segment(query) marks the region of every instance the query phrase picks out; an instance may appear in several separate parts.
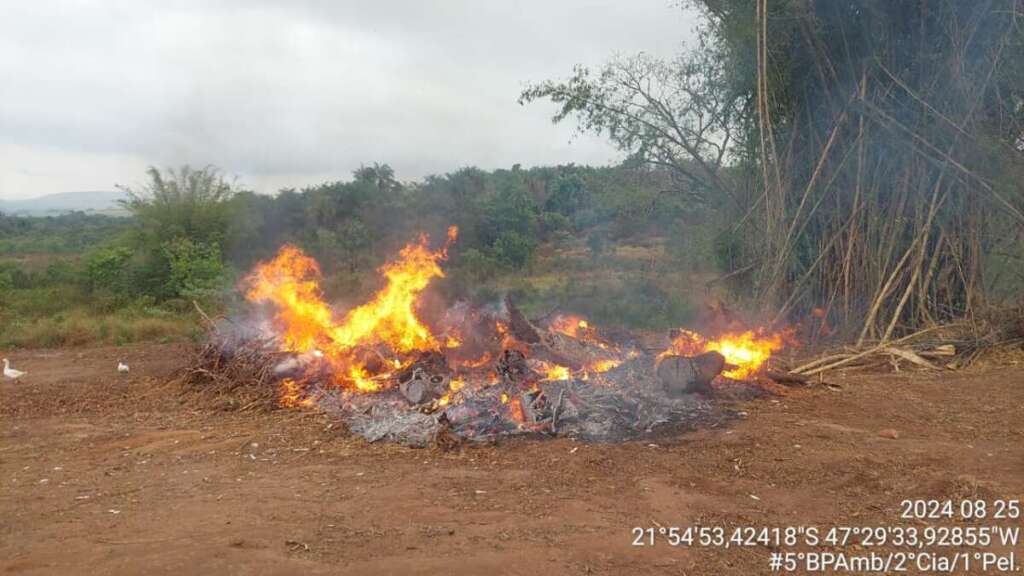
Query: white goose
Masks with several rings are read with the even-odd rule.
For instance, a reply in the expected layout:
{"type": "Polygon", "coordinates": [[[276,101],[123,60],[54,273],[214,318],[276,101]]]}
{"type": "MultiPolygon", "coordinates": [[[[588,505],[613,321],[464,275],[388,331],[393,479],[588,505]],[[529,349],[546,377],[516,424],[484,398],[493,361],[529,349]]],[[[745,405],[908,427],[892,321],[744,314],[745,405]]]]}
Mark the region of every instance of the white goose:
{"type": "Polygon", "coordinates": [[[119,359],[118,363],[117,370],[120,373],[128,373],[130,369],[129,370],[129,366],[125,363],[119,359]]]}
{"type": "Polygon", "coordinates": [[[26,375],[28,373],[11,368],[8,358],[3,358],[4,369],[3,370],[3,375],[7,378],[14,380],[26,375]]]}

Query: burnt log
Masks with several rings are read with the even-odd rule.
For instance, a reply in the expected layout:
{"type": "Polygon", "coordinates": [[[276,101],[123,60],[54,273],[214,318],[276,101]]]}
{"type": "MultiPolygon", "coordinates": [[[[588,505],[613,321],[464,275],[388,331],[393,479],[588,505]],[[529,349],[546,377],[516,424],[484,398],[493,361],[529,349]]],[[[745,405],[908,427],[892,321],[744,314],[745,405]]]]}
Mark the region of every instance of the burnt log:
{"type": "Polygon", "coordinates": [[[398,373],[396,377],[399,391],[411,405],[420,405],[429,403],[442,397],[449,387],[450,371],[443,356],[435,351],[424,354],[415,362],[398,373]]]}
{"type": "Polygon", "coordinates": [[[541,390],[531,390],[520,395],[520,405],[522,409],[524,418],[528,423],[537,423],[551,417],[550,408],[547,398],[541,390]]]}
{"type": "Polygon", "coordinates": [[[399,384],[399,389],[402,394],[410,404],[417,405],[426,403],[435,399],[440,396],[433,392],[428,381],[423,378],[416,377],[399,384]]]}
{"type": "Polygon", "coordinates": [[[536,344],[541,342],[541,331],[528,320],[519,310],[514,304],[510,296],[505,296],[505,304],[509,317],[509,329],[512,335],[519,341],[529,344],[536,344]]]}
{"type": "Polygon", "coordinates": [[[532,370],[527,363],[525,355],[520,351],[512,349],[505,349],[496,363],[495,367],[499,376],[509,383],[517,384],[523,382],[531,382],[535,381],[539,378],[539,374],[532,370]]]}
{"type": "Polygon", "coordinates": [[[655,372],[666,392],[678,394],[698,393],[708,395],[712,394],[711,382],[725,367],[725,359],[721,354],[712,351],[693,357],[670,355],[661,358],[656,365],[655,372]]]}
{"type": "Polygon", "coordinates": [[[567,367],[573,371],[578,371],[586,366],[600,361],[611,360],[616,357],[607,350],[591,342],[562,334],[540,329],[523,315],[510,298],[506,295],[505,302],[509,317],[509,332],[518,341],[526,345],[527,355],[531,358],[567,367]]]}

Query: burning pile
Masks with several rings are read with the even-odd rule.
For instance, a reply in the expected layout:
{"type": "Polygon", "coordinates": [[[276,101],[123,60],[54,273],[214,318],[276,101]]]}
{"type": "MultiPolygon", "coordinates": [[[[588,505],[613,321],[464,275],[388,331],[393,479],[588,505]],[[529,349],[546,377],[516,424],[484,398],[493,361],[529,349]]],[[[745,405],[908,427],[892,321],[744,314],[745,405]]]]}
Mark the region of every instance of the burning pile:
{"type": "Polygon", "coordinates": [[[558,316],[543,323],[530,322],[509,300],[489,308],[472,308],[464,303],[453,305],[428,326],[420,317],[421,295],[433,279],[445,276],[441,266],[458,231],[452,226],[443,247],[432,251],[426,235],[402,249],[398,258],[379,269],[388,282],[369,301],[338,317],[321,295],[319,265],[295,247],[285,245],[273,260],[258,265],[245,281],[247,299],[272,310],[273,319],[254,334],[222,339],[221,356],[253,342],[271,358],[278,403],[286,407],[314,407],[341,415],[352,430],[370,440],[387,439],[420,446],[442,435],[473,439],[534,432],[575,436],[590,440],[614,440],[641,436],[668,425],[691,425],[710,412],[711,381],[722,377],[751,379],[772,353],[782,348],[782,336],[753,331],[710,339],[686,330],[675,331],[670,348],[659,354],[649,354],[634,344],[609,342],[582,317],[558,316]]]}

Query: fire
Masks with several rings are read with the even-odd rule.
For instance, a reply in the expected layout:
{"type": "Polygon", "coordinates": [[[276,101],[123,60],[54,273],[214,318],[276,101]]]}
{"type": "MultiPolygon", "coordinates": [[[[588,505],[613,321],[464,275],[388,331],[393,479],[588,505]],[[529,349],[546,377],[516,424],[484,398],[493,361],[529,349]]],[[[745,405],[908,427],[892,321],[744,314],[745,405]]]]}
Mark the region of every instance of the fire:
{"type": "Polygon", "coordinates": [[[621,364],[621,361],[613,359],[608,359],[606,360],[601,360],[593,363],[587,367],[587,372],[601,373],[606,372],[616,367],[621,364]]]}
{"type": "Polygon", "coordinates": [[[548,327],[549,332],[558,333],[580,340],[607,350],[614,348],[599,336],[597,330],[585,319],[579,316],[573,315],[560,315],[550,322],[548,327]]]}
{"type": "MultiPolygon", "coordinates": [[[[441,266],[458,231],[452,226],[442,247],[433,251],[425,234],[404,247],[395,258],[378,269],[387,282],[365,303],[336,316],[320,290],[321,271],[318,263],[294,246],[284,245],[273,259],[260,263],[244,281],[245,293],[249,301],[271,303],[276,311],[273,319],[279,350],[294,354],[293,362],[307,375],[283,379],[278,388],[279,404],[290,407],[315,405],[322,396],[323,375],[328,373],[335,384],[352,393],[374,393],[395,387],[404,395],[409,391],[395,383],[395,376],[423,359],[437,360],[435,353],[444,355],[440,361],[449,377],[447,389],[431,389],[429,397],[438,408],[463,402],[481,388],[498,384],[503,378],[496,370],[508,368],[496,360],[511,349],[525,355],[533,377],[517,383],[511,370],[508,384],[540,390],[541,382],[593,380],[597,384],[610,383],[609,377],[594,377],[642,354],[633,346],[617,345],[614,340],[605,340],[584,317],[560,315],[546,325],[547,333],[541,344],[585,350],[584,362],[568,353],[565,366],[540,359],[560,356],[535,354],[538,344],[521,341],[509,324],[511,320],[464,310],[450,316],[433,332],[417,315],[421,295],[432,280],[446,276],[441,266]],[[563,336],[577,340],[569,343],[563,336]]],[[[790,335],[756,330],[726,333],[714,339],[684,329],[674,333],[672,345],[660,357],[670,354],[690,356],[710,351],[722,353],[728,365],[727,377],[740,379],[754,376],[790,335]]],[[[523,423],[524,408],[519,398],[502,392],[500,400],[513,420],[523,423]]]]}
{"type": "Polygon", "coordinates": [[[664,356],[668,354],[693,355],[711,351],[716,351],[724,356],[726,363],[736,367],[723,372],[724,376],[735,379],[743,379],[753,377],[773,353],[784,348],[786,333],[765,334],[760,330],[750,330],[742,332],[726,333],[715,339],[708,339],[697,333],[680,328],[670,348],[659,356],[664,356]]]}
{"type": "MultiPolygon", "coordinates": [[[[356,355],[358,348],[383,344],[393,353],[404,354],[414,351],[436,350],[441,348],[431,332],[417,317],[416,306],[420,294],[432,279],[445,276],[439,263],[447,258],[447,248],[457,235],[455,226],[448,229],[448,241],[440,250],[431,251],[428,246],[429,238],[425,235],[401,249],[398,259],[384,265],[380,270],[388,282],[369,302],[349,311],[341,321],[336,321],[330,308],[323,299],[319,286],[321,271],[316,262],[294,246],[283,246],[273,260],[258,265],[252,274],[246,278],[248,300],[273,302],[277,310],[275,321],[279,329],[282,350],[296,352],[323,351],[324,356],[336,369],[346,387],[365,392],[380,390],[380,383],[371,379],[367,367],[356,355]]],[[[395,357],[392,362],[397,368],[403,364],[395,357]]]]}
{"type": "Polygon", "coordinates": [[[553,381],[564,380],[568,380],[571,374],[569,368],[567,367],[554,364],[549,364],[545,363],[542,367],[545,372],[545,380],[553,381]]]}
{"type": "Polygon", "coordinates": [[[468,360],[461,363],[461,365],[470,368],[479,368],[484,366],[490,362],[492,358],[490,352],[485,352],[480,358],[473,360],[468,360]]]}
{"type": "Polygon", "coordinates": [[[278,400],[280,405],[284,407],[307,407],[315,405],[313,399],[308,396],[304,387],[290,378],[285,378],[280,382],[278,392],[278,400]]]}
{"type": "Polygon", "coordinates": [[[379,383],[371,379],[370,375],[363,365],[355,364],[350,367],[348,375],[350,380],[358,391],[363,392],[372,392],[377,391],[381,388],[379,383]]]}
{"type": "Polygon", "coordinates": [[[277,322],[288,329],[281,335],[283,347],[290,350],[303,351],[315,350],[333,324],[331,309],[321,300],[318,281],[321,273],[316,261],[302,253],[297,247],[285,244],[271,262],[260,264],[247,279],[250,287],[245,296],[252,301],[271,301],[278,307],[277,322]]]}
{"type": "Polygon", "coordinates": [[[519,398],[513,398],[508,403],[510,417],[521,425],[526,421],[521,402],[519,398]]]}
{"type": "Polygon", "coordinates": [[[564,334],[571,337],[578,338],[589,328],[589,323],[584,319],[578,316],[570,315],[563,315],[558,317],[550,323],[550,330],[564,334]]]}

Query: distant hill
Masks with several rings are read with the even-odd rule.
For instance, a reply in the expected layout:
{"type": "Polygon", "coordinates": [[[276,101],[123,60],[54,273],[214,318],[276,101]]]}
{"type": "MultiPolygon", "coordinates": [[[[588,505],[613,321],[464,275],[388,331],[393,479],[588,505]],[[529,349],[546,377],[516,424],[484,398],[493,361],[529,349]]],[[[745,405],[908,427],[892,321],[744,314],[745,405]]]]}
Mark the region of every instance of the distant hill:
{"type": "Polygon", "coordinates": [[[117,200],[125,198],[125,193],[120,191],[84,191],[80,192],[68,192],[51,194],[35,198],[16,200],[0,200],[0,212],[13,215],[36,216],[58,215],[74,211],[80,211],[113,215],[127,215],[126,211],[117,204],[117,200]]]}

